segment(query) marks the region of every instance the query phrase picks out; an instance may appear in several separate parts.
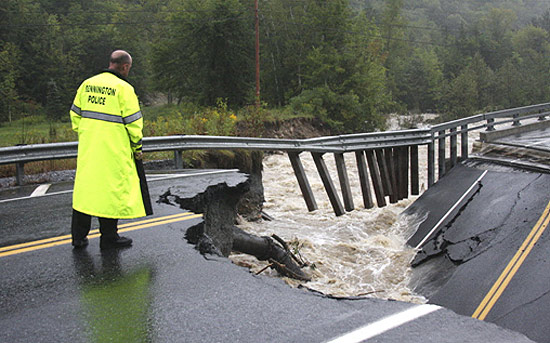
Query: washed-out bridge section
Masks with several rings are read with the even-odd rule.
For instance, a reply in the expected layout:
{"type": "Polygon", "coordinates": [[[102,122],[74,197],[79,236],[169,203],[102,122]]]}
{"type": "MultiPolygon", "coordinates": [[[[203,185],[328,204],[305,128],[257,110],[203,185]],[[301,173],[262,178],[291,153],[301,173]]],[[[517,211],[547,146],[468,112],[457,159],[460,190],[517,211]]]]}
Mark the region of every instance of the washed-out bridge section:
{"type": "MultiPolygon", "coordinates": [[[[382,207],[386,205],[386,196],[391,204],[412,195],[419,195],[419,146],[427,146],[427,171],[428,188],[438,179],[444,176],[447,170],[457,164],[459,160],[468,158],[468,131],[484,129],[489,132],[494,131],[497,125],[511,124],[514,128],[522,126],[522,121],[537,119],[538,123],[547,124],[550,112],[550,103],[541,104],[486,113],[436,125],[428,129],[423,129],[343,135],[296,140],[264,138],[183,135],[177,136],[149,137],[143,139],[145,152],[162,151],[174,151],[174,161],[177,169],[182,167],[182,150],[217,149],[224,150],[241,149],[265,151],[285,151],[289,157],[308,210],[312,211],[317,209],[317,204],[299,155],[305,152],[310,152],[336,215],[342,215],[347,211],[352,211],[354,207],[348,174],[344,160],[344,153],[353,153],[356,159],[363,198],[363,203],[366,208],[371,208],[376,205],[382,207]],[[328,153],[334,154],[341,191],[341,196],[337,190],[323,158],[328,153]]],[[[60,143],[28,145],[0,148],[0,164],[16,164],[16,181],[20,186],[24,181],[24,163],[47,160],[73,158],[77,156],[78,142],[60,143]]]]}

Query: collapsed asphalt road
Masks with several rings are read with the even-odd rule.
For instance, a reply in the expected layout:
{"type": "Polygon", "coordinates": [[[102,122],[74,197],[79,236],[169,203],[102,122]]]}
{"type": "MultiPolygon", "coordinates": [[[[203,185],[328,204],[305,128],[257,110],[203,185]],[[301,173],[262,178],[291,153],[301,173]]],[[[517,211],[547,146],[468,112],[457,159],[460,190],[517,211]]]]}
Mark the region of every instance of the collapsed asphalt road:
{"type": "Polygon", "coordinates": [[[429,303],[441,305],[458,313],[491,322],[523,333],[537,342],[550,342],[550,328],[540,322],[541,318],[546,318],[550,312],[550,260],[548,254],[550,243],[548,226],[550,205],[550,175],[503,167],[491,164],[469,163],[469,166],[460,165],[451,170],[445,177],[421,196],[406,212],[410,213],[429,214],[409,243],[422,248],[414,262],[417,266],[415,271],[416,285],[415,290],[429,298],[429,303]],[[455,209],[451,211],[452,205],[458,203],[462,195],[467,195],[455,209]],[[449,213],[445,221],[440,220],[449,213]]]}
{"type": "MultiPolygon", "coordinates": [[[[89,341],[220,342],[358,342],[367,339],[382,342],[461,342],[465,341],[496,342],[530,342],[525,336],[433,305],[421,305],[373,299],[351,300],[330,299],[304,290],[289,288],[282,280],[252,275],[245,269],[231,264],[227,259],[201,255],[183,239],[186,229],[201,220],[199,216],[169,205],[155,204],[155,216],[135,221],[124,221],[121,226],[134,241],[133,248],[100,253],[97,238],[92,238],[86,250],[74,251],[66,237],[70,221],[70,195],[66,185],[54,195],[9,201],[0,202],[1,243],[0,260],[2,275],[0,282],[0,340],[8,342],[85,342],[89,341]],[[11,245],[52,236],[58,238],[22,246],[11,245]]],[[[153,198],[160,196],[170,186],[179,185],[189,192],[196,192],[208,185],[242,179],[243,175],[237,173],[175,178],[149,183],[153,198]]]]}

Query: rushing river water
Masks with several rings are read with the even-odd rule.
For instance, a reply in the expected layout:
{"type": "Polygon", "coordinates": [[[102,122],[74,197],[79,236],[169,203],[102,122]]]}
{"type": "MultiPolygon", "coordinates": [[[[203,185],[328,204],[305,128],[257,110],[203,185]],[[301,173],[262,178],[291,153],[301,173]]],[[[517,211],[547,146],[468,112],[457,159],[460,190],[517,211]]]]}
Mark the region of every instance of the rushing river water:
{"type": "MultiPolygon", "coordinates": [[[[319,209],[313,212],[308,212],[287,155],[269,155],[264,158],[263,182],[265,190],[264,211],[273,217],[274,221],[268,221],[242,224],[241,228],[258,235],[267,235],[276,234],[299,248],[300,256],[316,267],[307,270],[312,276],[312,282],[302,283],[306,287],[335,296],[366,296],[420,303],[427,301],[422,296],[415,294],[409,287],[412,271],[409,264],[417,252],[405,243],[415,231],[421,219],[400,214],[404,209],[416,200],[417,196],[412,196],[395,204],[389,204],[382,208],[365,209],[362,202],[362,196],[354,153],[345,154],[346,163],[354,200],[355,210],[337,218],[334,213],[323,185],[310,154],[302,153],[300,156],[317,202],[319,209]]],[[[257,272],[263,269],[267,264],[247,255],[238,254],[230,257],[235,263],[251,268],[252,272],[257,272]]],[[[427,146],[419,146],[420,193],[427,189],[427,146]]],[[[326,154],[324,158],[339,194],[341,195],[333,154],[326,154]]],[[[479,131],[470,131],[468,137],[469,152],[471,152],[475,141],[479,139],[479,131]]],[[[398,130],[397,121],[394,117],[390,124],[391,130],[398,130]]],[[[290,285],[297,286],[300,282],[285,278],[290,285]]],[[[261,273],[277,276],[276,272],[269,269],[261,273]]],[[[459,134],[458,141],[459,151],[461,138],[459,134]]],[[[437,173],[437,151],[436,153],[436,175],[437,173]]]]}
{"type": "MultiPolygon", "coordinates": [[[[313,277],[313,281],[303,284],[307,287],[333,296],[355,296],[366,295],[383,298],[415,302],[425,302],[423,297],[413,294],[408,286],[411,274],[409,264],[416,251],[405,244],[407,239],[415,230],[415,219],[399,215],[416,198],[414,197],[380,208],[365,209],[362,203],[362,197],[354,154],[345,154],[355,206],[355,210],[339,217],[335,216],[311,156],[304,153],[301,158],[317,201],[319,209],[313,212],[308,212],[287,155],[271,155],[265,157],[263,180],[265,191],[264,211],[276,219],[270,222],[245,223],[240,226],[247,231],[259,235],[267,235],[276,234],[299,249],[300,255],[315,268],[305,268],[313,277]]],[[[253,273],[260,270],[267,264],[258,261],[253,257],[239,254],[231,257],[234,262],[241,265],[251,267],[253,273]]],[[[337,175],[334,161],[331,154],[326,154],[325,160],[333,178],[337,175]]],[[[297,285],[301,283],[289,279],[285,279],[290,285],[297,285]]],[[[274,275],[274,271],[265,271],[274,275]]],[[[338,188],[337,180],[333,180],[338,188]]]]}

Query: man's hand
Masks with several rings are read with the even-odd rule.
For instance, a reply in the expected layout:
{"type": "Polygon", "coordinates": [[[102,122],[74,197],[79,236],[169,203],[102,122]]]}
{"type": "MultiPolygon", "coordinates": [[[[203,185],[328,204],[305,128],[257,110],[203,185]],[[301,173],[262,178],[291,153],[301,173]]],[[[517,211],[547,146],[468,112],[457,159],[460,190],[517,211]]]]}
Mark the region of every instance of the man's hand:
{"type": "Polygon", "coordinates": [[[143,156],[143,155],[142,151],[136,151],[135,153],[134,151],[134,156],[136,160],[141,160],[143,156]]]}

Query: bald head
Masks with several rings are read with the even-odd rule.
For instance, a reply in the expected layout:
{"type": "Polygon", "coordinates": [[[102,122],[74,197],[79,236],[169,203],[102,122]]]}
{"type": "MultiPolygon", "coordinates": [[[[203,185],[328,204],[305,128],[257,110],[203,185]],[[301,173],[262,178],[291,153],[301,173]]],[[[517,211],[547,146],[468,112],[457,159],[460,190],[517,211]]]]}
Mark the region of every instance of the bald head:
{"type": "Polygon", "coordinates": [[[123,50],[117,50],[113,51],[110,57],[109,69],[117,70],[122,76],[127,77],[129,72],[132,65],[132,58],[129,53],[123,50]]]}

